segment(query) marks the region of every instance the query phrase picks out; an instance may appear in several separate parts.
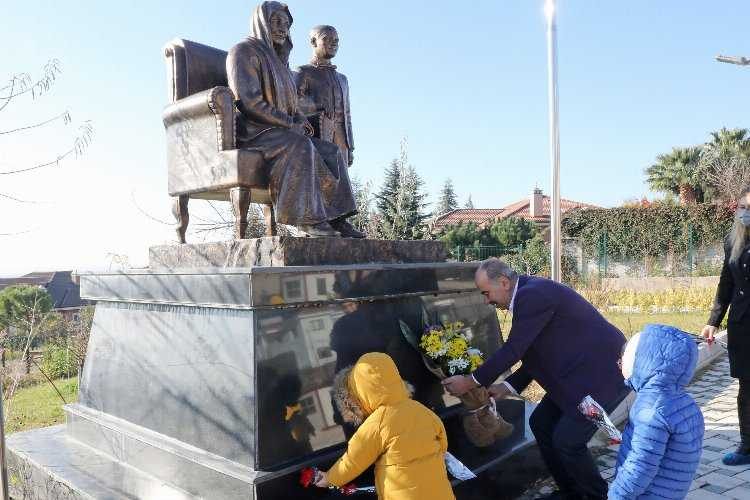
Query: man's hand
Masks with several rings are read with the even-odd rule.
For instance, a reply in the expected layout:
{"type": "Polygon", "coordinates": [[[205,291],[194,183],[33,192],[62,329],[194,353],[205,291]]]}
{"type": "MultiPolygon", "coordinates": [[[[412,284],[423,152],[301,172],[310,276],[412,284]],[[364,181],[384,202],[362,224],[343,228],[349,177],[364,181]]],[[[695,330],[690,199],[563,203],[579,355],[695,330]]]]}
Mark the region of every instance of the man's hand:
{"type": "Polygon", "coordinates": [[[706,340],[708,344],[712,344],[714,342],[714,338],[717,332],[718,332],[718,328],[710,325],[705,325],[702,331],[702,337],[706,340]]]}
{"type": "Polygon", "coordinates": [[[491,397],[497,400],[502,400],[514,394],[510,390],[505,383],[501,383],[499,384],[495,384],[489,387],[488,391],[491,397]]]}
{"type": "Polygon", "coordinates": [[[470,376],[462,375],[455,376],[449,377],[442,381],[442,384],[448,392],[452,395],[459,397],[461,396],[470,390],[478,386],[470,376]]]}

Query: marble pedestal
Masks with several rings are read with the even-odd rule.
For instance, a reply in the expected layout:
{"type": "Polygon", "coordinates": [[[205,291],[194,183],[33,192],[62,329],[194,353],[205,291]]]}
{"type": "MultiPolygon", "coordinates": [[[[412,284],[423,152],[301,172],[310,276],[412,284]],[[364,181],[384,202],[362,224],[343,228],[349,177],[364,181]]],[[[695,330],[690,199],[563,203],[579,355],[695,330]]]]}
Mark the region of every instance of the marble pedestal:
{"type": "MultiPolygon", "coordinates": [[[[343,424],[330,400],[333,375],[367,351],[387,352],[395,359],[403,377],[416,387],[415,397],[435,410],[445,421],[451,451],[475,471],[483,470],[530,442],[524,402],[507,400],[500,405],[501,412],[517,426],[513,436],[487,448],[474,448],[465,437],[461,424],[463,409],[457,400],[444,394],[439,382],[425,369],[418,354],[403,340],[398,323],[399,319],[419,329],[423,310],[441,321],[462,321],[473,336],[473,344],[490,353],[501,343],[495,310],[483,304],[472,283],[476,264],[422,263],[297,266],[160,268],[122,273],[81,275],[81,296],[98,301],[78,401],[65,407],[66,425],[9,435],[8,440],[11,484],[16,498],[192,498],[233,499],[324,498],[326,492],[300,488],[297,479],[300,469],[308,465],[327,466],[341,454],[352,429],[343,424]]],[[[358,483],[372,485],[372,477],[363,476],[358,483]]]]}

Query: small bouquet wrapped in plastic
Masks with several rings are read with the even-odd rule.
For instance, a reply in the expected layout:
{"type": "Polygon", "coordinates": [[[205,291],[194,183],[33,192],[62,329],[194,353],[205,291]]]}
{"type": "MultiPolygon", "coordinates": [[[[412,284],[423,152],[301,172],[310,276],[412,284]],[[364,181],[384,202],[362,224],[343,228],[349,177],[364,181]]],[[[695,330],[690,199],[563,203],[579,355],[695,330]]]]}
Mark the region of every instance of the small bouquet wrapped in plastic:
{"type": "MultiPolygon", "coordinates": [[[[323,472],[315,467],[309,467],[301,470],[300,475],[300,484],[306,488],[314,485],[323,477],[323,472]]],[[[345,496],[355,495],[361,493],[375,493],[375,486],[363,487],[357,487],[354,483],[350,483],[341,487],[338,487],[331,485],[327,488],[335,490],[345,496]]]]}
{"type": "MultiPolygon", "coordinates": [[[[428,370],[441,380],[454,375],[469,374],[483,363],[483,357],[481,351],[470,346],[470,336],[464,329],[463,323],[459,322],[427,325],[418,337],[405,322],[400,321],[400,326],[404,337],[421,355],[424,363],[428,370]]],[[[513,432],[513,425],[504,420],[497,411],[495,401],[485,387],[475,387],[459,398],[470,413],[463,418],[463,426],[467,436],[474,446],[481,447],[491,446],[496,440],[507,438],[513,432]]]]}
{"type": "Polygon", "coordinates": [[[622,441],[622,436],[620,432],[610,419],[608,415],[601,405],[588,395],[579,403],[578,408],[581,413],[590,421],[594,423],[597,427],[606,431],[609,437],[610,444],[620,444],[622,441]]]}

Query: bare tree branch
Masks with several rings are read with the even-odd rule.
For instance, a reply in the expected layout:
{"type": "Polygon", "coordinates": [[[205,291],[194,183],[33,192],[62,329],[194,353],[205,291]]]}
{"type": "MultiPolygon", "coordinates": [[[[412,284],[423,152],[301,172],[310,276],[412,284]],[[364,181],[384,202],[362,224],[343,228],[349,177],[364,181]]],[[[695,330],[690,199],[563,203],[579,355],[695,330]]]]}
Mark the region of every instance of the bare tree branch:
{"type": "Polygon", "coordinates": [[[30,167],[8,171],[0,171],[0,175],[8,175],[26,172],[50,166],[58,166],[61,161],[74,153],[76,158],[80,157],[89,145],[90,145],[93,134],[93,127],[90,121],[87,121],[79,127],[80,135],[76,137],[72,147],[67,151],[59,156],[54,160],[30,167]]]}
{"type": "Polygon", "coordinates": [[[708,150],[701,159],[706,167],[705,174],[709,184],[716,192],[716,196],[723,201],[729,203],[737,200],[744,189],[750,185],[750,157],[738,151],[732,151],[726,152],[713,150],[708,150]]]}
{"type": "Polygon", "coordinates": [[[0,236],[15,236],[28,233],[33,231],[37,229],[36,228],[34,229],[30,229],[17,232],[9,233],[0,233],[0,236]]]}
{"type": "Polygon", "coordinates": [[[29,200],[24,200],[17,198],[13,197],[13,196],[2,193],[0,193],[0,197],[12,200],[21,203],[37,204],[41,203],[41,202],[29,200]]]}
{"type": "Polygon", "coordinates": [[[37,128],[61,119],[63,120],[64,124],[68,124],[72,121],[69,113],[67,110],[62,113],[58,115],[44,121],[34,124],[10,130],[4,131],[0,131],[0,135],[5,135],[26,130],[37,128]]]}
{"type": "Polygon", "coordinates": [[[0,96],[0,102],[5,101],[0,107],[0,112],[15,98],[24,94],[31,92],[32,98],[36,98],[48,90],[61,72],[59,60],[55,59],[51,59],[45,64],[43,76],[37,81],[32,83],[32,79],[28,73],[20,73],[12,76],[7,86],[0,88],[0,92],[9,91],[6,95],[0,96]]]}
{"type": "Polygon", "coordinates": [[[135,192],[133,189],[131,192],[131,199],[134,205],[138,211],[148,218],[158,223],[165,225],[174,226],[175,224],[171,222],[164,221],[153,216],[141,208],[138,204],[135,198],[135,192]]]}

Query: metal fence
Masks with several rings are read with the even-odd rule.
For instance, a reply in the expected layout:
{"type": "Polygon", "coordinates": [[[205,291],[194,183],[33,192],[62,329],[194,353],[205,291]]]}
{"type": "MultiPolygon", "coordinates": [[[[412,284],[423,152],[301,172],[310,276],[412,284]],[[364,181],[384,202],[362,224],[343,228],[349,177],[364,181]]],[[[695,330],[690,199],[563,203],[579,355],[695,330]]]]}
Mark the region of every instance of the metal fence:
{"type": "Polygon", "coordinates": [[[687,243],[682,251],[672,251],[657,255],[622,255],[612,250],[607,233],[602,233],[594,251],[586,251],[577,239],[568,239],[564,253],[575,260],[578,273],[582,279],[626,277],[657,277],[661,276],[682,277],[712,276],[719,275],[723,261],[723,247],[721,242],[707,243],[696,241],[693,237],[690,226],[687,226],[685,236],[687,243]]]}
{"type": "Polygon", "coordinates": [[[487,245],[477,245],[473,246],[457,246],[450,251],[451,258],[461,262],[467,262],[480,261],[492,257],[500,257],[517,254],[523,251],[523,246],[508,247],[487,245]]]}

